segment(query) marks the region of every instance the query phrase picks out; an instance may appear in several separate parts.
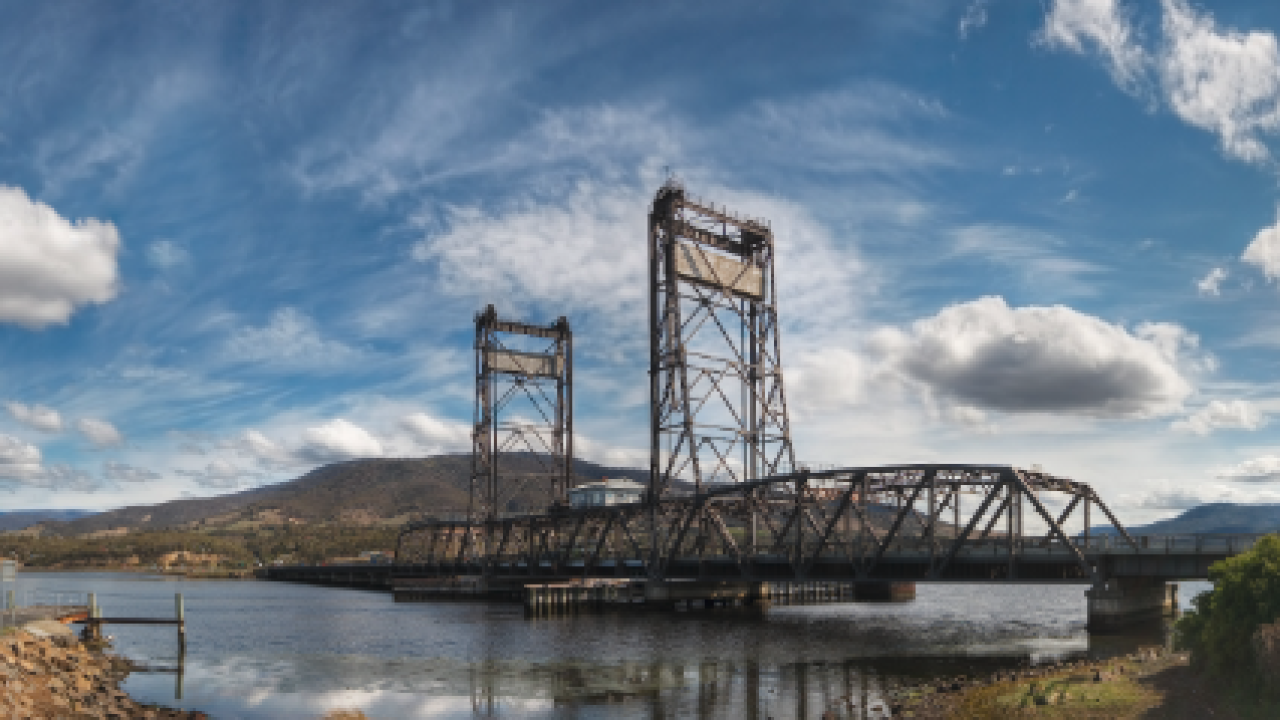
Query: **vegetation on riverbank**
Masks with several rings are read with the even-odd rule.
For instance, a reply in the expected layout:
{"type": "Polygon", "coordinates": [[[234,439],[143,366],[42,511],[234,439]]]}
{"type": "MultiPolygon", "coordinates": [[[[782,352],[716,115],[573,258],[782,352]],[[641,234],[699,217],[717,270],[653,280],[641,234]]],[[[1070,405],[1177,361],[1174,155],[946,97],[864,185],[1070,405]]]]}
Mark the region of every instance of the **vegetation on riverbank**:
{"type": "Polygon", "coordinates": [[[365,551],[394,549],[399,527],[384,525],[325,524],[264,526],[245,528],[210,526],[197,530],[136,531],[105,537],[77,537],[0,535],[0,556],[15,559],[28,568],[67,569],[156,569],[173,566],[233,569],[248,568],[282,559],[292,562],[319,564],[334,558],[356,556],[365,551]]]}

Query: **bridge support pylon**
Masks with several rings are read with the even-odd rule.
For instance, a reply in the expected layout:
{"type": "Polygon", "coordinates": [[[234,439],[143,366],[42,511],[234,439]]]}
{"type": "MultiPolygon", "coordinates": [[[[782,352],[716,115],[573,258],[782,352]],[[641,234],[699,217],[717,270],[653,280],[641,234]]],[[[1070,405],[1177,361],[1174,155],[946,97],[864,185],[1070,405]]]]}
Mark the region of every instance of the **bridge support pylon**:
{"type": "Polygon", "coordinates": [[[1177,613],[1177,585],[1158,578],[1113,578],[1095,585],[1086,591],[1087,603],[1087,627],[1089,632],[1102,634],[1120,631],[1130,626],[1158,620],[1163,616],[1177,613]]]}

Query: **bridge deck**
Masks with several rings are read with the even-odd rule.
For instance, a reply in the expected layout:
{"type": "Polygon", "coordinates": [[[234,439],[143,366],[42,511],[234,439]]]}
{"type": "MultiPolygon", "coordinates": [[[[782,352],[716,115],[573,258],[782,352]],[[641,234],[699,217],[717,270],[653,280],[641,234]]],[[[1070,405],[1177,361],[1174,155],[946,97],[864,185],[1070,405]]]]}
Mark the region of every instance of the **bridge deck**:
{"type": "MultiPolygon", "coordinates": [[[[1089,538],[1078,545],[1095,574],[1085,573],[1071,547],[1051,542],[1014,544],[996,540],[968,543],[945,563],[938,547],[902,547],[883,554],[871,568],[858,556],[829,549],[797,565],[787,554],[765,553],[677,558],[663,564],[662,578],[670,580],[696,580],[881,582],[885,581],[1055,583],[1090,584],[1098,577],[1176,580],[1206,579],[1211,564],[1251,547],[1258,535],[1134,536],[1132,544],[1122,538],[1105,536],[1089,538]]],[[[499,583],[542,582],[583,578],[644,578],[649,576],[648,558],[634,556],[608,558],[589,563],[579,557],[529,562],[516,558],[489,558],[486,562],[474,561],[377,565],[281,566],[264,569],[263,578],[363,587],[389,588],[402,579],[486,575],[499,583]]]]}

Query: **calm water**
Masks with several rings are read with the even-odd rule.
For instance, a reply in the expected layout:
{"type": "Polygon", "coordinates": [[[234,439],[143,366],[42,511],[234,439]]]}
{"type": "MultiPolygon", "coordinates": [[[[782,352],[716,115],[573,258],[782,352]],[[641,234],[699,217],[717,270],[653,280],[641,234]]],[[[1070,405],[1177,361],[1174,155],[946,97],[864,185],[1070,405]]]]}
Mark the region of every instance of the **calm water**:
{"type": "MultiPolygon", "coordinates": [[[[814,718],[831,709],[840,717],[871,717],[894,686],[921,677],[991,670],[1076,655],[1109,655],[1159,641],[1159,635],[1091,639],[1085,631],[1085,586],[919,585],[915,602],[776,607],[766,612],[608,613],[527,620],[520,606],[463,602],[395,604],[389,594],[267,582],[170,580],[141,575],[24,573],[18,578],[18,598],[96,592],[105,615],[172,616],[177,591],[186,597],[188,646],[181,678],[172,673],[134,673],[124,686],[138,700],[203,710],[218,718],[316,718],[333,709],[360,709],[372,718],[601,717],[814,718]]],[[[174,666],[177,653],[176,632],[172,627],[117,626],[110,628],[116,652],[153,667],[174,666]]],[[[1184,583],[1179,596],[1184,607],[1208,583],[1184,583]]]]}

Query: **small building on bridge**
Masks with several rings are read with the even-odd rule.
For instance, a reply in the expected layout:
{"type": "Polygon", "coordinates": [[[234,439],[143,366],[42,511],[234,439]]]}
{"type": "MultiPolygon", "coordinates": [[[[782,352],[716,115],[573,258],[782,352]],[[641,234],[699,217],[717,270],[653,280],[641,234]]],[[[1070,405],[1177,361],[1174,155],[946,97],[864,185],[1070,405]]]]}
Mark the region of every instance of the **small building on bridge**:
{"type": "Polygon", "coordinates": [[[567,491],[570,506],[576,508],[599,507],[641,502],[646,491],[646,486],[628,479],[607,479],[600,481],[581,484],[567,491]]]}

